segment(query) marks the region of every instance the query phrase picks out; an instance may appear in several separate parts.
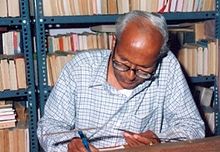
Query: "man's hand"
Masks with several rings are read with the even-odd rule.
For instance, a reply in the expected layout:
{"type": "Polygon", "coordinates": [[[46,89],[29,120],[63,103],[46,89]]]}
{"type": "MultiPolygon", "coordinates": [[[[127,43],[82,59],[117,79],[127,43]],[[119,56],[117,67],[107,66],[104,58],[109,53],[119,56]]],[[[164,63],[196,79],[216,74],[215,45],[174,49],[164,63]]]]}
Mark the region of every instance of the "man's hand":
{"type": "Polygon", "coordinates": [[[127,143],[128,144],[124,146],[127,147],[134,147],[142,145],[150,145],[155,144],[160,142],[159,138],[156,135],[156,134],[149,130],[147,131],[142,133],[136,134],[137,133],[126,132],[125,130],[124,135],[123,133],[125,139],[127,143]]]}
{"type": "MultiPolygon", "coordinates": [[[[87,151],[83,144],[81,139],[79,138],[73,138],[69,144],[68,145],[68,152],[87,152],[87,151]]],[[[98,152],[98,149],[94,147],[94,146],[90,144],[89,146],[91,151],[92,152],[98,152]]]]}

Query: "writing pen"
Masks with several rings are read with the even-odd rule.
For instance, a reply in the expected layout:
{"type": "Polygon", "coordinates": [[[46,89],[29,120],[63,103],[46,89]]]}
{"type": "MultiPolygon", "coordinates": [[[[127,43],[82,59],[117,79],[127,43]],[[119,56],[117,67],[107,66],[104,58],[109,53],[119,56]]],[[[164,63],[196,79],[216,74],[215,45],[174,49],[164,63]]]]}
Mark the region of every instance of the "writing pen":
{"type": "Polygon", "coordinates": [[[88,151],[86,152],[91,152],[90,148],[89,147],[89,143],[86,137],[82,131],[83,130],[79,130],[78,133],[86,150],[88,151]]]}

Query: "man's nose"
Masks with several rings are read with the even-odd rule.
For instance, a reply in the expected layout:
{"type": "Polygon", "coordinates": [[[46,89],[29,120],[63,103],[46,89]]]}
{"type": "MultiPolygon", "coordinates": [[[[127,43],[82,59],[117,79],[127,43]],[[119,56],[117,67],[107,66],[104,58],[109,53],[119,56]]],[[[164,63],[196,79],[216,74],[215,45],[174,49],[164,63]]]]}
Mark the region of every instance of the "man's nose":
{"type": "Polygon", "coordinates": [[[129,80],[134,80],[136,77],[136,69],[133,69],[133,68],[128,71],[128,76],[129,80]]]}

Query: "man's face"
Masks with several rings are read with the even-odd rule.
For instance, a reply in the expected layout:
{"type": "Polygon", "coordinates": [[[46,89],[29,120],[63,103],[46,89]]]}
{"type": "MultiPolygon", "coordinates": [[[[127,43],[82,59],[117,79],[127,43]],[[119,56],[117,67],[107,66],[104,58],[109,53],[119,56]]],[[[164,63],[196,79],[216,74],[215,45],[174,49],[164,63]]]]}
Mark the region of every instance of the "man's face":
{"type": "Polygon", "coordinates": [[[161,46],[163,41],[162,38],[161,34],[156,30],[150,29],[147,33],[137,32],[139,30],[135,30],[136,26],[131,25],[127,27],[126,28],[122,35],[119,43],[116,43],[113,54],[111,59],[113,70],[115,77],[122,88],[127,89],[132,89],[134,88],[145,81],[151,79],[146,79],[146,77],[148,73],[153,75],[156,69],[157,61],[161,46]]]}

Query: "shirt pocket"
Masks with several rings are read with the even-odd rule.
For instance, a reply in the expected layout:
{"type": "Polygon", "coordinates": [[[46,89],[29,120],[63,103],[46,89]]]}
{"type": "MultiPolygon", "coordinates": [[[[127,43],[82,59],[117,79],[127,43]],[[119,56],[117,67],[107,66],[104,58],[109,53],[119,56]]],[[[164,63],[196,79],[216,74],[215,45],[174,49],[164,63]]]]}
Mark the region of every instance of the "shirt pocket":
{"type": "Polygon", "coordinates": [[[154,118],[154,115],[156,111],[156,109],[151,110],[150,112],[142,113],[137,113],[131,116],[131,122],[130,127],[134,129],[132,130],[136,130],[138,132],[143,132],[145,130],[149,129],[151,125],[150,122],[152,123],[152,119],[154,118]]]}

